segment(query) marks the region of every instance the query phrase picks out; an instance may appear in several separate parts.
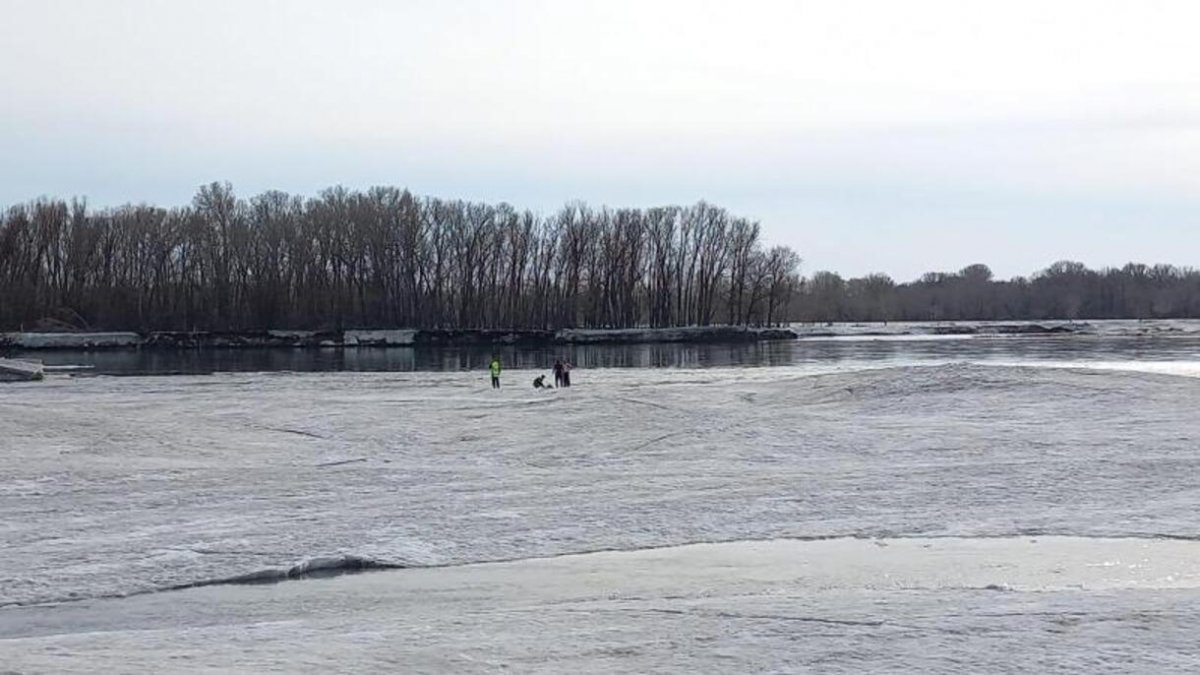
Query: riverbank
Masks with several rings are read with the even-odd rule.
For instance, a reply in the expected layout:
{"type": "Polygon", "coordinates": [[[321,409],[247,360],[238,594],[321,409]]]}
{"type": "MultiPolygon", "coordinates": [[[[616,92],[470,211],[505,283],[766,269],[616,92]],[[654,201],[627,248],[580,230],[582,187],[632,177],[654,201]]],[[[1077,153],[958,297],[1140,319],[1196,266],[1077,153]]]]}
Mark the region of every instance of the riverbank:
{"type": "Polygon", "coordinates": [[[149,332],[9,333],[6,337],[20,350],[185,349],[413,347],[435,346],[531,346],[661,343],[743,343],[770,340],[793,340],[799,337],[796,331],[785,328],[753,328],[729,326],[657,329],[585,330],[412,330],[281,331],[197,332],[149,332]]]}
{"type": "Polygon", "coordinates": [[[281,330],[222,332],[113,332],[9,333],[2,336],[16,348],[24,351],[45,350],[310,348],[407,347],[442,346],[528,346],[653,344],[657,343],[736,344],[781,340],[915,336],[966,336],[1145,335],[1200,334],[1200,321],[1110,321],[1088,322],[1048,321],[1042,322],[946,322],[799,324],[776,328],[725,326],[619,329],[499,330],[394,329],[390,330],[303,331],[281,330]]]}

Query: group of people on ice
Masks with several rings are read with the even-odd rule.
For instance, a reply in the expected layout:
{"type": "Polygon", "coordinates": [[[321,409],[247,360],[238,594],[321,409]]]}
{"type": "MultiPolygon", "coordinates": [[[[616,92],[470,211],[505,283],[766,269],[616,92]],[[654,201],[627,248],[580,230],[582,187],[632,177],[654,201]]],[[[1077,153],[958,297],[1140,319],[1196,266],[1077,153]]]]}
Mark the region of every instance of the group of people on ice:
{"type": "MultiPolygon", "coordinates": [[[[571,387],[570,373],[573,368],[571,363],[560,358],[554,362],[553,371],[555,383],[553,387],[545,382],[545,375],[538,375],[533,382],[533,388],[538,389],[546,389],[571,387]]],[[[500,379],[502,365],[499,356],[494,356],[489,366],[492,388],[497,389],[501,388],[500,379]]]]}
{"type": "Polygon", "coordinates": [[[570,373],[573,367],[570,363],[557,358],[553,367],[555,383],[554,387],[551,387],[544,382],[545,375],[539,375],[534,381],[534,388],[538,389],[547,388],[562,388],[571,386],[570,373]]]}

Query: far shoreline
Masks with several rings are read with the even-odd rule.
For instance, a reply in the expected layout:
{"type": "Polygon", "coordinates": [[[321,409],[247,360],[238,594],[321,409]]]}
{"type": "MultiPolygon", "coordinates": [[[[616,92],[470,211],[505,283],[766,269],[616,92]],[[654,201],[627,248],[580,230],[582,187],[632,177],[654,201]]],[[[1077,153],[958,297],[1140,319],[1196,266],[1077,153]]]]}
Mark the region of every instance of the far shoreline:
{"type": "Polygon", "coordinates": [[[13,332],[0,334],[0,338],[20,352],[63,350],[181,350],[290,348],[297,349],[329,349],[415,347],[548,347],[582,345],[674,344],[739,344],[786,340],[825,339],[843,337],[956,336],[1031,336],[1118,335],[1134,337],[1156,335],[1200,335],[1200,324],[1184,326],[1174,320],[1058,321],[835,323],[793,324],[784,327],[704,326],[661,328],[529,330],[481,329],[410,329],[311,331],[300,330],[210,331],[13,332]]]}

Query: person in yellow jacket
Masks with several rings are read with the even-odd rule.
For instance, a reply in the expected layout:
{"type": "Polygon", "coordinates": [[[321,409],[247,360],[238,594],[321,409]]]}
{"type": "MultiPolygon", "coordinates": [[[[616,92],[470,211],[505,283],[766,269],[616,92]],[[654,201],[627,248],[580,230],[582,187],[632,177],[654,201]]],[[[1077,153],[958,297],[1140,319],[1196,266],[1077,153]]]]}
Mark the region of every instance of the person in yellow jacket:
{"type": "Polygon", "coordinates": [[[491,380],[492,388],[496,389],[500,389],[500,376],[502,368],[500,360],[498,356],[494,356],[490,364],[489,368],[491,376],[491,380]]]}

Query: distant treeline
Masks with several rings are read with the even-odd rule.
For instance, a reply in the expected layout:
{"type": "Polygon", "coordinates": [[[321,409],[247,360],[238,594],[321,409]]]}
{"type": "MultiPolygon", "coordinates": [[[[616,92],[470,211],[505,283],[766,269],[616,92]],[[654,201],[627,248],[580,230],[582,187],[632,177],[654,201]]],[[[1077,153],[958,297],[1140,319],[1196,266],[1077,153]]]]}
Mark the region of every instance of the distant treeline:
{"type": "Polygon", "coordinates": [[[499,205],[420,197],[398,188],[381,187],[362,192],[333,187],[310,199],[275,191],[240,200],[227,182],[203,186],[188,207],[134,205],[95,211],[79,200],[41,199],[0,212],[0,330],[67,328],[99,330],[225,330],[378,328],[485,329],[711,325],[769,325],[787,322],[1148,318],[1200,317],[1200,272],[1189,268],[1135,264],[1095,271],[1075,262],[1058,262],[1026,279],[996,280],[986,265],[971,265],[956,273],[930,273],[911,283],[897,283],[882,273],[847,280],[830,271],[799,278],[799,256],[786,246],[765,247],[758,224],[706,203],[646,209],[607,209],[574,202],[548,217],[499,205]]]}
{"type": "Polygon", "coordinates": [[[758,224],[703,202],[687,207],[608,209],[574,203],[547,217],[507,206],[419,197],[398,188],[380,187],[361,192],[334,187],[308,199],[275,191],[239,200],[227,182],[203,186],[189,206],[174,208],[139,205],[92,211],[81,201],[42,199],[0,213],[0,330],[28,330],[56,326],[90,329],[185,330],[326,329],[396,327],[459,329],[670,326],[715,324],[760,325],[784,322],[793,293],[800,287],[798,255],[786,247],[764,247],[758,224]]]}
{"type": "Polygon", "coordinates": [[[791,317],[801,321],[881,321],[1065,319],[1168,318],[1200,317],[1200,271],[1167,265],[1132,264],[1095,271],[1078,262],[1060,261],[1026,279],[995,280],[989,267],[979,264],[969,266],[956,273],[928,273],[915,282],[898,284],[886,275],[878,274],[846,280],[831,272],[818,272],[805,281],[791,308],[791,317]]]}

